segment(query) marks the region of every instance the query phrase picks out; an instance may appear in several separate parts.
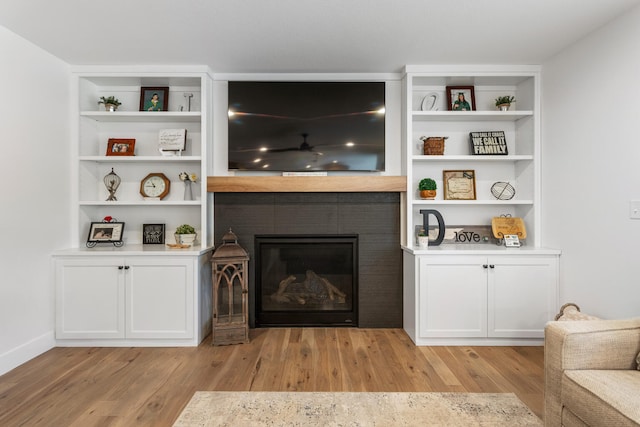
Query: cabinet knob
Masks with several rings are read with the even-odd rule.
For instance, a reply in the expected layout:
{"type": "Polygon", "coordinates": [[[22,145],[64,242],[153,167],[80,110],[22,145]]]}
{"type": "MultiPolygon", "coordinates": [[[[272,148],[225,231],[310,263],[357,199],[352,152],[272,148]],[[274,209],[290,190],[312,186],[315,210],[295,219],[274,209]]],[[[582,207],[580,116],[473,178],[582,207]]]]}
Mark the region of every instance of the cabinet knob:
{"type": "MultiPolygon", "coordinates": [[[[125,271],[126,270],[130,269],[130,266],[126,265],[128,266],[124,266],[125,271]]],[[[493,269],[493,266],[492,267],[493,269]]]]}
{"type": "Polygon", "coordinates": [[[495,268],[495,265],[490,265],[488,266],[492,269],[495,268]]]}
{"type": "Polygon", "coordinates": [[[484,269],[488,268],[488,265],[486,264],[481,265],[484,267],[482,268],[486,268],[484,269]]]}
{"type": "Polygon", "coordinates": [[[121,270],[125,267],[123,266],[118,266],[118,269],[121,270]]]}

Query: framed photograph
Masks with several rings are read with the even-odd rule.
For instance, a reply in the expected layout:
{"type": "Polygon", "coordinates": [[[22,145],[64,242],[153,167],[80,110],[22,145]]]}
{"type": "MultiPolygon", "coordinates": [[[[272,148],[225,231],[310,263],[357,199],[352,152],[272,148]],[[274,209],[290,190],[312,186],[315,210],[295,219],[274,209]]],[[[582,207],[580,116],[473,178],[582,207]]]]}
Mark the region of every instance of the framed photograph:
{"type": "Polygon", "coordinates": [[[140,111],[168,111],[169,93],[169,87],[141,87],[140,104],[140,111]]]}
{"type": "Polygon", "coordinates": [[[90,226],[87,242],[87,246],[94,245],[97,243],[122,243],[124,227],[124,222],[92,222],[90,226]]]}
{"type": "Polygon", "coordinates": [[[165,244],[165,224],[143,224],[143,244],[165,244]]]}
{"type": "Polygon", "coordinates": [[[443,174],[444,200],[476,200],[476,193],[475,170],[445,170],[443,174]]]}
{"type": "Polygon", "coordinates": [[[453,111],[475,111],[476,109],[474,86],[447,86],[446,88],[448,103],[448,110],[453,111]]]}
{"type": "Polygon", "coordinates": [[[108,141],[106,156],[134,156],[134,151],[136,139],[122,139],[110,138],[108,141]]]}

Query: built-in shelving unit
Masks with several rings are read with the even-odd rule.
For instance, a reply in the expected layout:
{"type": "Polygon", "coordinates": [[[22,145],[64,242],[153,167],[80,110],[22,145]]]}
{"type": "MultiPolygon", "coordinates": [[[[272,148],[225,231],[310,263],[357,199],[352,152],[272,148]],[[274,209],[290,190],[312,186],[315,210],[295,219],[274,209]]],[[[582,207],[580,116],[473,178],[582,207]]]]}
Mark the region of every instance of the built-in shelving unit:
{"type": "Polygon", "coordinates": [[[211,143],[212,79],[207,67],[134,68],[89,66],[72,69],[72,181],[71,185],[72,215],[69,221],[73,247],[58,250],[53,254],[56,288],[56,343],[61,346],[197,346],[211,330],[211,214],[212,198],[207,191],[207,153],[211,143]],[[124,223],[123,246],[116,247],[106,241],[87,249],[86,243],[91,223],[102,221],[108,215],[124,223]],[[141,87],[168,87],[168,111],[139,111],[141,87]],[[170,180],[170,192],[161,200],[146,200],[140,192],[142,181],[149,173],[163,173],[170,180]],[[187,129],[186,149],[175,153],[162,153],[159,148],[160,131],[166,129],[187,129]],[[174,230],[185,222],[195,227],[199,237],[195,246],[173,250],[165,243],[174,243],[174,230]],[[134,156],[107,155],[109,138],[135,139],[134,156]],[[165,224],[164,244],[143,244],[143,224],[165,224]],[[103,178],[113,170],[122,181],[114,194],[117,200],[111,201],[103,178]],[[195,173],[199,179],[192,186],[193,200],[185,200],[185,185],[179,178],[180,172],[195,173]],[[115,96],[122,103],[116,112],[106,111],[97,101],[103,97],[115,96]]]}
{"type": "Polygon", "coordinates": [[[428,207],[440,210],[448,225],[488,225],[494,216],[509,215],[524,218],[527,228],[529,245],[539,246],[539,222],[540,152],[539,71],[538,67],[477,67],[463,66],[447,69],[440,67],[407,66],[404,82],[405,93],[404,110],[405,170],[407,175],[406,232],[403,241],[407,247],[414,248],[416,229],[423,223],[419,210],[428,207]],[[476,182],[476,200],[443,200],[443,170],[474,170],[476,182]],[[472,155],[469,133],[475,131],[504,131],[507,141],[508,155],[472,155]],[[448,86],[473,86],[475,90],[475,111],[448,111],[446,90],[448,86]],[[423,155],[422,136],[446,136],[444,155],[423,155]],[[508,182],[516,188],[516,196],[510,200],[498,200],[491,195],[491,185],[497,181],[508,182]],[[438,186],[438,194],[435,200],[421,200],[418,193],[418,181],[428,177],[434,179],[438,186]],[[495,106],[494,99],[503,95],[515,96],[516,100],[509,111],[499,111],[495,106]],[[436,93],[437,101],[433,105],[434,110],[422,111],[423,99],[436,93]]]}
{"type": "Polygon", "coordinates": [[[80,67],[73,74],[77,102],[74,106],[77,119],[74,134],[74,152],[77,169],[73,184],[75,201],[73,239],[77,246],[82,246],[86,240],[90,223],[109,215],[125,222],[125,247],[142,243],[142,224],[161,223],[166,225],[166,241],[173,244],[173,231],[180,224],[189,223],[197,229],[202,247],[210,244],[206,178],[209,173],[205,160],[211,133],[210,116],[212,81],[208,71],[200,67],[181,67],[164,70],[151,69],[130,71],[117,67],[80,67]],[[161,172],[171,180],[169,194],[162,201],[145,201],[140,192],[140,181],[150,172],[161,172]],[[149,112],[138,111],[141,87],[169,87],[169,100],[168,111],[149,112]],[[165,156],[160,153],[158,147],[160,129],[187,129],[187,142],[185,151],[175,156],[165,156]],[[132,138],[136,140],[134,156],[106,156],[108,138],[132,138]],[[112,170],[123,180],[116,193],[117,201],[106,201],[108,194],[102,178],[112,170]],[[182,171],[197,174],[199,178],[193,190],[195,200],[184,200],[184,184],[177,175],[182,171]],[[114,112],[105,111],[98,101],[101,96],[116,96],[123,104],[114,112]]]}
{"type": "Polygon", "coordinates": [[[540,121],[539,68],[535,66],[407,66],[403,84],[403,137],[404,145],[403,170],[407,178],[407,193],[404,208],[403,262],[403,326],[416,345],[538,345],[542,343],[545,324],[557,310],[558,301],[559,251],[541,247],[540,194],[540,121]],[[424,223],[420,209],[434,209],[440,213],[448,227],[489,226],[493,217],[504,215],[523,218],[528,236],[524,248],[509,249],[490,243],[465,244],[451,243],[420,250],[416,244],[416,233],[424,223]],[[443,175],[444,170],[474,171],[476,200],[444,200],[443,175]],[[487,132],[504,131],[508,155],[472,155],[470,132],[487,132]],[[448,106],[447,87],[464,87],[473,86],[475,94],[475,111],[449,111],[448,106]],[[422,137],[447,137],[443,155],[424,155],[422,137]],[[433,178],[437,184],[437,196],[433,201],[419,198],[418,184],[422,178],[433,178]],[[491,186],[497,181],[510,183],[517,191],[511,200],[499,200],[492,195],[491,186]],[[506,95],[517,98],[509,111],[498,111],[494,99],[506,95]]]}

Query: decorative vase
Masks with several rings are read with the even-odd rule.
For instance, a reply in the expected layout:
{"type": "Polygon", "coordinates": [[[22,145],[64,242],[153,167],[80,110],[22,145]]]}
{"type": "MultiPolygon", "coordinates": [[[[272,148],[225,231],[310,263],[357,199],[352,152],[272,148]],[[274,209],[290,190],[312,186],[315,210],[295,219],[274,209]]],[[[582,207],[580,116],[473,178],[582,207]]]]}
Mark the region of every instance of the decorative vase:
{"type": "Polygon", "coordinates": [[[497,107],[499,107],[500,111],[508,111],[510,107],[510,104],[501,104],[497,107]]]}
{"type": "Polygon", "coordinates": [[[428,249],[428,246],[429,240],[428,236],[418,236],[418,245],[420,249],[428,249]]]}
{"type": "Polygon", "coordinates": [[[184,182],[185,186],[184,195],[184,200],[189,201],[194,200],[192,189],[192,185],[191,187],[192,182],[189,180],[185,180],[184,182]]]}
{"type": "Polygon", "coordinates": [[[113,112],[117,110],[118,106],[114,104],[105,104],[105,109],[108,111],[113,112]]]}
{"type": "Polygon", "coordinates": [[[193,233],[195,234],[174,234],[176,243],[179,244],[184,244],[193,245],[195,242],[197,235],[197,234],[193,233]]]}
{"type": "Polygon", "coordinates": [[[436,190],[420,190],[420,198],[423,199],[428,199],[426,200],[434,199],[436,196],[436,190]]]}

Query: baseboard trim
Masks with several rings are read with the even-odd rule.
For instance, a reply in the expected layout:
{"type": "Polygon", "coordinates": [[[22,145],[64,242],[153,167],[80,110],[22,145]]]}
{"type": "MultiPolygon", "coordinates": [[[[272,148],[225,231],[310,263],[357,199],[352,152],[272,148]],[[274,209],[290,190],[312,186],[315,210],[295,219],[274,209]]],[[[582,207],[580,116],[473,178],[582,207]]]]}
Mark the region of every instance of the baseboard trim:
{"type": "Polygon", "coordinates": [[[4,374],[26,362],[55,347],[55,341],[54,332],[50,331],[0,355],[0,375],[4,374]]]}

